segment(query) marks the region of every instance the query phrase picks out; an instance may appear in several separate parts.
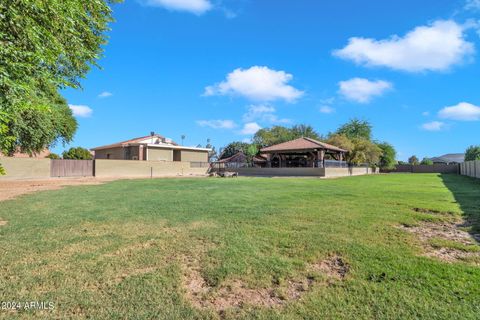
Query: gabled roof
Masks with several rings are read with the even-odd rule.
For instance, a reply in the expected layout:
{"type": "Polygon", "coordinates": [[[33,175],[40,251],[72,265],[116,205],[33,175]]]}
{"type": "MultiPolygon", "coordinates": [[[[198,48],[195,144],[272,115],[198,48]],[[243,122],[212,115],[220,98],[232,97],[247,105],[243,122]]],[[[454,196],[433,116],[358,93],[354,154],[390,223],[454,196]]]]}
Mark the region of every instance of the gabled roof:
{"type": "Polygon", "coordinates": [[[442,162],[449,163],[453,162],[458,163],[463,163],[465,159],[465,154],[463,153],[453,153],[449,154],[446,154],[438,157],[434,157],[430,159],[434,162],[442,162]]]}
{"type": "MultiPolygon", "coordinates": [[[[126,146],[130,144],[141,143],[148,143],[143,141],[151,138],[153,139],[157,139],[163,142],[166,138],[158,134],[153,134],[155,135],[150,135],[136,138],[124,141],[118,142],[113,144],[96,147],[91,149],[92,150],[97,150],[111,148],[126,146]]],[[[168,143],[168,144],[175,146],[179,145],[173,141],[172,141],[168,143]]]]}
{"type": "Polygon", "coordinates": [[[246,156],[245,155],[242,151],[240,151],[231,156],[223,159],[218,160],[217,162],[222,163],[234,162],[238,162],[238,160],[245,161],[246,156]]]}
{"type": "Polygon", "coordinates": [[[310,138],[303,137],[297,139],[278,144],[261,149],[260,151],[269,153],[273,152],[286,151],[296,151],[312,149],[323,149],[329,151],[344,152],[348,152],[348,151],[332,145],[310,138]]]}

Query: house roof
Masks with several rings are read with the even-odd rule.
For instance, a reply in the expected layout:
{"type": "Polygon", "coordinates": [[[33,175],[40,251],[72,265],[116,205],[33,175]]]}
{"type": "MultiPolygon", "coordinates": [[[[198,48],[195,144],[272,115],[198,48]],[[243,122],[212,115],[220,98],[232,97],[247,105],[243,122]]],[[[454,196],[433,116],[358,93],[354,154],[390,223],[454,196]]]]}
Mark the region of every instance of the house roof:
{"type": "Polygon", "coordinates": [[[465,159],[465,154],[463,153],[453,153],[449,154],[446,154],[438,157],[434,157],[430,159],[434,162],[450,163],[452,162],[459,163],[463,163],[465,159]]]}
{"type": "Polygon", "coordinates": [[[240,151],[231,156],[223,159],[218,160],[217,162],[221,163],[236,162],[238,161],[233,161],[243,157],[242,161],[246,160],[245,159],[245,154],[241,151],[240,151]]]}
{"type": "Polygon", "coordinates": [[[329,151],[344,152],[348,152],[348,151],[332,145],[310,138],[303,137],[297,139],[278,144],[263,148],[259,151],[269,153],[273,152],[286,151],[296,151],[312,149],[323,149],[329,151]]]}
{"type": "MultiPolygon", "coordinates": [[[[156,139],[161,141],[165,141],[167,139],[166,138],[158,134],[153,134],[155,135],[150,135],[136,138],[119,142],[112,144],[97,147],[90,149],[96,151],[97,150],[110,148],[121,147],[126,146],[130,144],[141,143],[149,143],[144,141],[151,138],[156,139]]],[[[173,141],[166,143],[174,146],[178,146],[178,144],[173,141]]]]}

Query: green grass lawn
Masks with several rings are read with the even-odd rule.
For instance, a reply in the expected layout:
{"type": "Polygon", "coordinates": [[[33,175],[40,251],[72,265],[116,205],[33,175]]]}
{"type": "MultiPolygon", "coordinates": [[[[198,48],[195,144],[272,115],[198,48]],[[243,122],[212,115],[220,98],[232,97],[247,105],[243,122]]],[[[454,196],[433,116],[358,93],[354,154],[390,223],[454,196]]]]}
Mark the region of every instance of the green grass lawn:
{"type": "MultiPolygon", "coordinates": [[[[474,259],[449,263],[425,254],[426,247],[417,236],[398,226],[420,225],[423,221],[441,223],[467,219],[471,223],[465,230],[474,233],[480,230],[480,182],[463,176],[424,174],[394,174],[329,180],[248,178],[228,179],[163,179],[116,181],[102,185],[73,187],[28,195],[0,203],[0,220],[8,222],[0,228],[0,301],[50,301],[56,303],[53,311],[0,311],[0,318],[23,318],[172,319],[235,318],[254,319],[480,319],[480,263],[474,259]],[[334,256],[339,257],[348,268],[344,277],[335,277],[314,266],[334,256]],[[195,298],[188,285],[191,273],[198,275],[202,293],[195,298]],[[241,304],[219,310],[210,306],[217,303],[227,305],[234,295],[241,300],[241,304]],[[258,303],[255,299],[267,299],[265,293],[271,294],[276,303],[258,303]],[[304,286],[291,294],[291,287],[298,284],[304,286]]],[[[443,246],[439,239],[434,245],[443,246]]]]}

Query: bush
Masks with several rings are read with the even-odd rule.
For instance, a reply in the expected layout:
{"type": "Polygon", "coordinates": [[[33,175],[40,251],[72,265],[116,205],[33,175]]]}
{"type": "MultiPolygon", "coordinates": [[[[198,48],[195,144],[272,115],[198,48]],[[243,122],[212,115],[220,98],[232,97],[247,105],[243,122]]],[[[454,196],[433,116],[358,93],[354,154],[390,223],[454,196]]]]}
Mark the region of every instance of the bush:
{"type": "Polygon", "coordinates": [[[471,145],[466,151],[465,157],[465,161],[469,161],[480,160],[480,145],[475,146],[471,145]]]}
{"type": "Polygon", "coordinates": [[[0,177],[2,175],[6,175],[6,173],[4,169],[0,163],[0,177]]]}
{"type": "Polygon", "coordinates": [[[424,157],[420,163],[422,165],[433,165],[433,161],[430,159],[425,157],[425,159],[424,157]]]}
{"type": "Polygon", "coordinates": [[[54,153],[50,153],[50,154],[45,157],[45,158],[54,159],[60,159],[60,156],[58,154],[54,153]]]}
{"type": "Polygon", "coordinates": [[[67,151],[64,151],[62,155],[63,155],[63,159],[80,160],[90,160],[93,158],[89,150],[86,149],[81,147],[77,147],[75,148],[71,148],[67,151]]]}

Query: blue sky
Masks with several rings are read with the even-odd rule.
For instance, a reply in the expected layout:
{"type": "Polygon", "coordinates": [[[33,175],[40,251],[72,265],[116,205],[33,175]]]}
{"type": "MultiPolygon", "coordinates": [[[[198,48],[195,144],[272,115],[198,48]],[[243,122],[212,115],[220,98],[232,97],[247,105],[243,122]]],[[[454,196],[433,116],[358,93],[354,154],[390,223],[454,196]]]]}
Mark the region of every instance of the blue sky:
{"type": "MultiPolygon", "coordinates": [[[[205,144],[208,137],[219,148],[234,140],[247,141],[258,128],[276,125],[310,124],[323,134],[333,131],[341,124],[354,117],[368,120],[374,125],[374,138],[392,143],[398,151],[398,158],[404,160],[415,153],[419,158],[453,152],[463,152],[469,145],[479,144],[480,114],[479,66],[480,30],[480,0],[405,0],[401,1],[315,0],[127,0],[113,7],[115,19],[104,57],[99,62],[103,69],[93,69],[82,82],[83,90],[66,89],[63,93],[74,111],[79,122],[79,129],[71,146],[93,147],[149,134],[151,130],[180,142],[182,133],[186,135],[185,145],[205,144]]],[[[63,145],[53,150],[61,153],[63,145]]]]}

